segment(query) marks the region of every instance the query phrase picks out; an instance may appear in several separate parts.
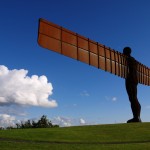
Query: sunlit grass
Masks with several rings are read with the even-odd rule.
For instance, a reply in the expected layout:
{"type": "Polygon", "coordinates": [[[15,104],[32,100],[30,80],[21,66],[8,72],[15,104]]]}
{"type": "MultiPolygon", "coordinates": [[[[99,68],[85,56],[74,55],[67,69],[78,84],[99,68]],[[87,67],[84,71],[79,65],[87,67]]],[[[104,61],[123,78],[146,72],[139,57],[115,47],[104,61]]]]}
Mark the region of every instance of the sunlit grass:
{"type": "Polygon", "coordinates": [[[136,123],[132,124],[121,124],[103,125],[85,126],[73,127],[59,128],[25,129],[2,130],[0,132],[0,149],[38,149],[38,150],[42,149],[47,149],[51,147],[51,149],[64,150],[79,150],[84,149],[91,150],[96,149],[94,150],[102,149],[100,150],[107,149],[115,149],[115,150],[119,149],[123,150],[124,149],[133,149],[137,150],[141,148],[142,149],[150,149],[150,123],[136,123]]]}

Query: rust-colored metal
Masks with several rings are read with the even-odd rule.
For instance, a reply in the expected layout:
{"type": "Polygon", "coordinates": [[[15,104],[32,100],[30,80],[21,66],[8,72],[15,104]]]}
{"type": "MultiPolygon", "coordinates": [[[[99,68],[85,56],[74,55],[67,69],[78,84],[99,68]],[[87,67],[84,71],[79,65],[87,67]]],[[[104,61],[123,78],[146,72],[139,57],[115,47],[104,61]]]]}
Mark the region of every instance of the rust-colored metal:
{"type": "MultiPolygon", "coordinates": [[[[41,47],[42,45],[42,47],[53,51],[69,57],[80,61],[109,72],[113,74],[117,75],[123,78],[126,78],[127,71],[126,56],[119,52],[107,47],[106,46],[89,39],[76,33],[62,27],[53,23],[47,21],[43,19],[39,19],[39,23],[38,42],[41,47]]],[[[149,85],[150,85],[150,68],[147,67],[137,61],[137,66],[138,82],[142,84],[149,85]]]]}

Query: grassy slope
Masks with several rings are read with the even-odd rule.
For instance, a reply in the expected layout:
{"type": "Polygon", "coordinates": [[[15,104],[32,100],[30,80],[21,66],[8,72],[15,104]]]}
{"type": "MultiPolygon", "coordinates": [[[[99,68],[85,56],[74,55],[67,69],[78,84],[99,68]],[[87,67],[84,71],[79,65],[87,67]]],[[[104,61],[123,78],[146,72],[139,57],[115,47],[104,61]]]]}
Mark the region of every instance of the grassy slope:
{"type": "Polygon", "coordinates": [[[64,150],[87,149],[91,150],[96,149],[96,150],[101,149],[101,150],[106,149],[122,149],[120,150],[127,149],[134,149],[138,150],[143,149],[150,149],[150,123],[142,123],[136,124],[125,124],[103,125],[88,126],[72,127],[63,128],[41,129],[28,129],[10,130],[0,131],[0,139],[4,139],[0,141],[0,149],[33,149],[31,150],[38,149],[47,149],[52,148],[50,149],[64,150]]]}

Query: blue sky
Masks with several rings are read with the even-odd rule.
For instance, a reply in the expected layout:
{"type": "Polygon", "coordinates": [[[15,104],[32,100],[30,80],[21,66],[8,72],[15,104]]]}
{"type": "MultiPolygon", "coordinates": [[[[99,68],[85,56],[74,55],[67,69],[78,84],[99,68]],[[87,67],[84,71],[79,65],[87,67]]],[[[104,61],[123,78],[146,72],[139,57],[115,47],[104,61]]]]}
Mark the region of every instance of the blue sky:
{"type": "MultiPolygon", "coordinates": [[[[118,51],[122,52],[122,49],[126,46],[130,46],[133,51],[132,55],[139,61],[147,66],[150,66],[150,61],[149,59],[150,53],[149,49],[150,45],[150,1],[148,0],[75,0],[54,0],[56,1],[48,0],[12,0],[0,1],[0,16],[1,20],[0,27],[0,65],[6,66],[9,71],[16,69],[16,73],[21,69],[28,70],[28,74],[24,75],[30,78],[34,75],[38,76],[38,78],[43,75],[47,78],[48,82],[52,84],[53,90],[51,88],[53,94],[49,96],[49,100],[55,100],[58,106],[53,107],[53,108],[40,105],[37,106],[27,103],[22,104],[21,100],[18,102],[10,100],[4,103],[0,102],[0,121],[1,125],[9,120],[10,123],[20,120],[40,118],[43,114],[48,116],[48,118],[62,125],[96,124],[119,123],[125,122],[132,117],[127,95],[125,90],[124,79],[118,77],[111,74],[85,64],[44,49],[38,45],[37,41],[38,27],[38,19],[43,18],[71,30],[118,51]]],[[[150,94],[148,86],[140,85],[138,87],[138,97],[142,107],[141,117],[144,122],[150,121],[149,117],[150,111],[150,94]]],[[[3,84],[1,83],[1,89],[4,89],[3,84]]],[[[32,96],[28,100],[32,102],[32,96]]],[[[20,84],[20,90],[22,87],[20,84]]]]}

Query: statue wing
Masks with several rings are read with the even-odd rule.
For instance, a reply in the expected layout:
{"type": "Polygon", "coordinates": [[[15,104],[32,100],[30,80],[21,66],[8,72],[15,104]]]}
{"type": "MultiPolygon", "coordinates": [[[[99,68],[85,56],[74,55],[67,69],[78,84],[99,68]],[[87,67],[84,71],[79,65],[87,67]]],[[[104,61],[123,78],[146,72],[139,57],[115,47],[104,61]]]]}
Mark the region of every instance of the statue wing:
{"type": "MultiPolygon", "coordinates": [[[[122,78],[126,78],[127,70],[126,56],[121,53],[92,40],[62,27],[53,23],[47,21],[43,19],[39,19],[38,40],[38,44],[44,48],[58,53],[69,57],[85,63],[108,72],[109,72],[122,78]]],[[[138,79],[139,83],[147,85],[150,85],[150,69],[137,61],[137,69],[138,79]]]]}

